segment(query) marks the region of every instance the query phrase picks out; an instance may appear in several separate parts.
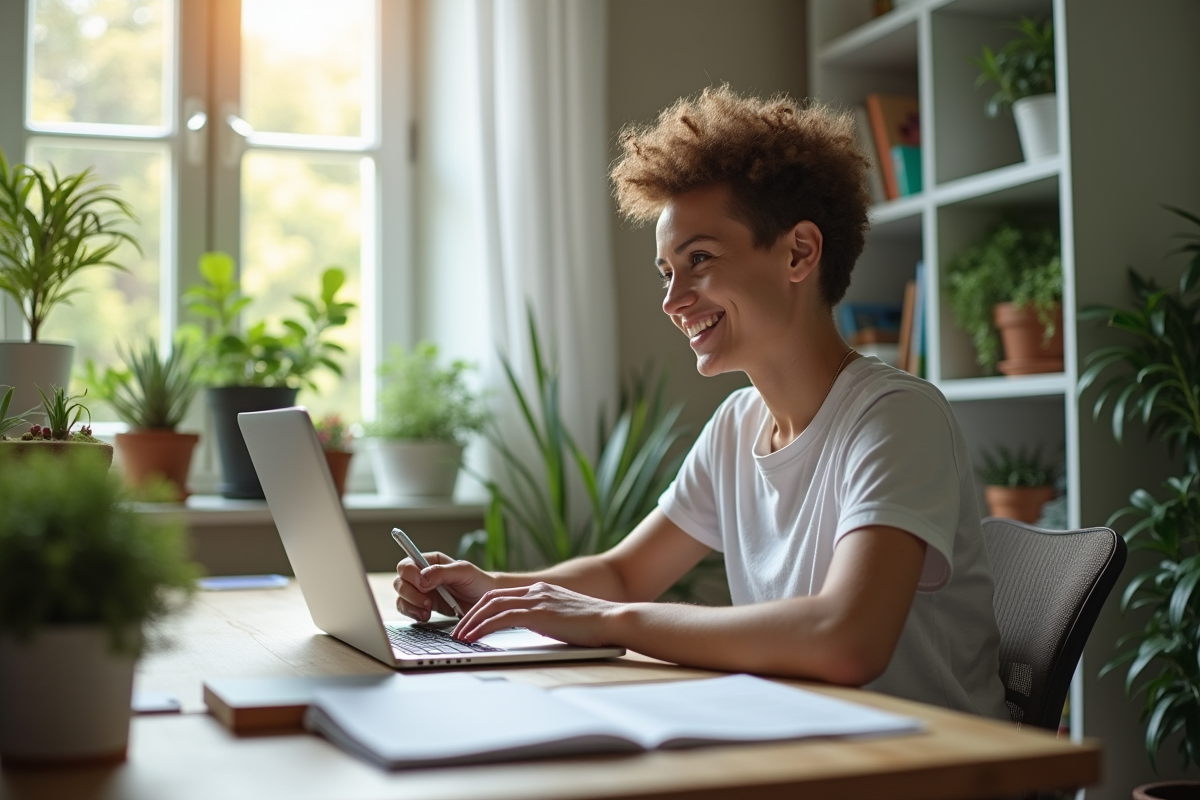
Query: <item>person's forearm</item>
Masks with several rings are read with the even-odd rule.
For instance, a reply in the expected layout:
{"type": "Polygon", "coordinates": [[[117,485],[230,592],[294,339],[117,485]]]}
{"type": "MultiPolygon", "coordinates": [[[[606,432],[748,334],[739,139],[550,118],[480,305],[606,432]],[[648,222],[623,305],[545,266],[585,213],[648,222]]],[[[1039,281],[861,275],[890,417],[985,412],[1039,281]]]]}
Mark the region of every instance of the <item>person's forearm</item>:
{"type": "Polygon", "coordinates": [[[581,556],[545,569],[528,573],[492,573],[502,588],[512,588],[530,585],[539,582],[554,584],[588,596],[623,603],[642,598],[630,597],[622,576],[613,564],[601,556],[581,556]]]}
{"type": "Polygon", "coordinates": [[[811,678],[846,685],[862,685],[883,673],[892,649],[890,644],[871,641],[868,630],[839,618],[838,610],[821,597],[733,607],[709,607],[661,603],[632,603],[620,605],[607,619],[604,640],[643,654],[683,665],[725,671],[740,671],[803,678],[811,678]]]}

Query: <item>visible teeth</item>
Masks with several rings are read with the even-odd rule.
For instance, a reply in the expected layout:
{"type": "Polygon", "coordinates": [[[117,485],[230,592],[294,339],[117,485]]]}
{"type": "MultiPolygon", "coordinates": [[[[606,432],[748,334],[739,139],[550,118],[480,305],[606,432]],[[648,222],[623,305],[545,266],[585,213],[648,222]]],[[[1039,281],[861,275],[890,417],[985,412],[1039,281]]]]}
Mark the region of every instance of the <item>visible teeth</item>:
{"type": "Polygon", "coordinates": [[[720,318],[720,314],[715,314],[711,316],[686,327],[685,331],[688,337],[692,338],[702,331],[714,325],[720,318]]]}

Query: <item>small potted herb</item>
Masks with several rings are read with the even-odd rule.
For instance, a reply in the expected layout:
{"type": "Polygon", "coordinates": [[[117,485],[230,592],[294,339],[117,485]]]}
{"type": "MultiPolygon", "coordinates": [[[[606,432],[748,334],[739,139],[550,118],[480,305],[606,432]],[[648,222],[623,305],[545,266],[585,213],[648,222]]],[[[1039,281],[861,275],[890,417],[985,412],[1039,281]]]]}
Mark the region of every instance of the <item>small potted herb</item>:
{"type": "Polygon", "coordinates": [[[39,337],[50,313],[80,291],[73,280],[82,270],[98,267],[125,268],[114,260],[117,250],[126,243],[141,251],[138,242],[120,226],[135,219],[130,206],[114,194],[115,187],[97,182],[91,170],[63,176],[52,167],[48,172],[24,163],[10,166],[0,150],[0,293],[10,296],[29,329],[29,341],[0,341],[0,379],[15,388],[14,403],[21,408],[37,404],[36,386],[67,386],[71,375],[74,344],[46,342],[39,337]]]}
{"type": "Polygon", "coordinates": [[[47,450],[28,453],[19,460],[0,446],[0,710],[0,750],[6,767],[23,761],[62,763],[124,760],[128,738],[132,684],[136,659],[144,644],[142,625],[165,614],[194,587],[195,568],[187,561],[182,522],[137,512],[127,501],[119,482],[96,452],[76,449],[53,458],[47,450]]]}
{"type": "Polygon", "coordinates": [[[316,433],[323,449],[332,479],[339,495],[344,495],[349,466],[353,455],[350,446],[353,438],[348,426],[338,414],[331,413],[323,416],[315,424],[316,433]]]}
{"type": "Polygon", "coordinates": [[[107,368],[101,373],[92,361],[88,361],[85,381],[100,400],[107,403],[131,430],[116,435],[116,446],[121,455],[121,465],[130,484],[138,488],[165,480],[171,499],[180,502],[188,497],[187,480],[193,450],[199,439],[198,434],[177,432],[200,386],[197,381],[198,363],[194,345],[185,338],[177,338],[170,352],[161,357],[154,337],[147,337],[128,351],[118,347],[118,353],[123,362],[122,368],[107,368]]]}
{"type": "Polygon", "coordinates": [[[35,424],[17,438],[0,437],[0,446],[10,454],[20,456],[37,451],[63,454],[77,450],[95,450],[106,464],[112,465],[113,446],[94,438],[90,424],[90,411],[80,402],[84,395],[71,396],[61,387],[54,386],[49,397],[38,387],[42,400],[42,412],[47,420],[45,425],[35,424]],[[80,425],[80,419],[87,413],[88,423],[80,425]]]}
{"type": "Polygon", "coordinates": [[[995,117],[1011,106],[1025,160],[1031,161],[1058,153],[1057,100],[1055,82],[1055,59],[1053,26],[1051,22],[1022,17],[1017,24],[1009,26],[1020,34],[995,52],[985,46],[981,58],[973,61],[981,70],[976,82],[977,87],[993,83],[997,89],[986,104],[988,116],[995,117]]]}
{"type": "Polygon", "coordinates": [[[1014,450],[1001,445],[983,454],[983,462],[978,472],[985,485],[985,498],[992,516],[1009,518],[1032,524],[1040,518],[1043,505],[1055,497],[1055,485],[1061,470],[1058,462],[1042,454],[1042,449],[1021,447],[1014,450]]]}
{"type": "Polygon", "coordinates": [[[483,430],[486,414],[481,398],[468,387],[465,377],[472,367],[464,360],[453,360],[444,365],[439,362],[437,345],[421,341],[410,353],[396,346],[380,369],[382,383],[379,395],[379,417],[368,428],[371,437],[366,444],[372,463],[378,491],[383,495],[452,496],[467,437],[483,430]]]}
{"type": "Polygon", "coordinates": [[[345,349],[329,339],[330,330],[345,325],[355,304],[337,297],[345,282],[344,270],[329,266],[321,276],[318,296],[292,295],[304,312],[302,317],[284,319],[278,331],[269,330],[265,321],[238,326],[240,315],[253,301],[242,293],[233,259],[225,253],[211,252],[201,256],[199,267],[204,283],[189,290],[184,297],[190,311],[208,321],[201,363],[222,469],[221,495],[232,498],[260,498],[264,496],[237,422],[237,413],[293,406],[300,387],[316,388],[312,375],[324,369],[341,376],[342,370],[338,360],[345,349]]]}
{"type": "Polygon", "coordinates": [[[1015,375],[1063,371],[1062,316],[1062,266],[1057,231],[1051,225],[1004,222],[994,229],[983,242],[968,249],[949,263],[945,286],[955,322],[974,342],[978,364],[988,372],[998,368],[1004,375],[1015,375]],[[1002,341],[1004,360],[1000,360],[1002,341]]]}

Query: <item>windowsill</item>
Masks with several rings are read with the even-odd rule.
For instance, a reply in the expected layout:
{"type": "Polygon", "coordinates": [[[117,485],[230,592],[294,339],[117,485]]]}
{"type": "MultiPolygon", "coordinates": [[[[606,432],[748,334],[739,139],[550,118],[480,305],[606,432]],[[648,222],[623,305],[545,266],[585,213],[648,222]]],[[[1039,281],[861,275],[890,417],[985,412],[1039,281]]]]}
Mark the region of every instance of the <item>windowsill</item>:
{"type": "MultiPolygon", "coordinates": [[[[453,498],[449,499],[388,497],[372,494],[347,494],[342,500],[348,522],[355,523],[427,521],[481,518],[486,509],[485,498],[473,497],[453,498]]],[[[191,495],[184,504],[156,503],[137,503],[138,511],[154,514],[180,514],[191,529],[240,525],[274,524],[266,500],[241,500],[229,499],[216,495],[191,495]]]]}

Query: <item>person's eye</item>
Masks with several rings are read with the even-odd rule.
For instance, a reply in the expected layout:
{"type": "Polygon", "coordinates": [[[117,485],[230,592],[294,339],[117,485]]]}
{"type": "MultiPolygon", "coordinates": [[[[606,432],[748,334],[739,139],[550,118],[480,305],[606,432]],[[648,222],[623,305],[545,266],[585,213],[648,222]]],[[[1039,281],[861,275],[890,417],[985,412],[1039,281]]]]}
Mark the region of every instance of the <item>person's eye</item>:
{"type": "Polygon", "coordinates": [[[710,254],[702,252],[695,252],[690,255],[692,265],[694,266],[711,258],[710,254]]]}

